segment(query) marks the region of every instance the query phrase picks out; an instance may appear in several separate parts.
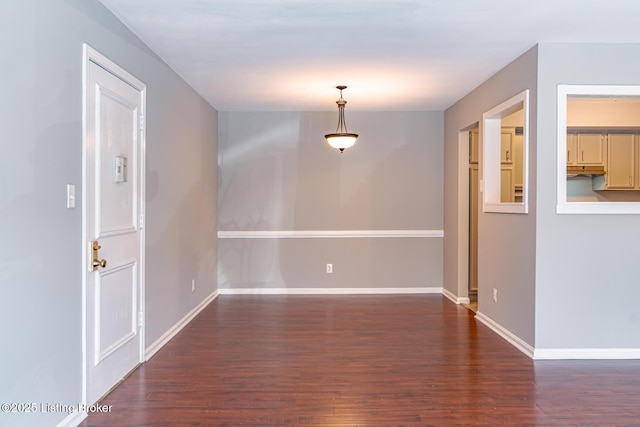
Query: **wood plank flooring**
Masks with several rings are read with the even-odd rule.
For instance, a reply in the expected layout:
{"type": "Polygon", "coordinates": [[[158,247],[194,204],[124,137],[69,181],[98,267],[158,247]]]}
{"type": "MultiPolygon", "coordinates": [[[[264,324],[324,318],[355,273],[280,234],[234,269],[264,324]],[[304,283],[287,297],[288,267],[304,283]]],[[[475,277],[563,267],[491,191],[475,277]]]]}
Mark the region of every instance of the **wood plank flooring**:
{"type": "Polygon", "coordinates": [[[112,406],[112,413],[91,414],[81,426],[338,426],[549,425],[640,426],[640,361],[532,361],[476,320],[471,312],[437,295],[359,296],[220,296],[147,363],[141,366],[100,403],[112,406]]]}

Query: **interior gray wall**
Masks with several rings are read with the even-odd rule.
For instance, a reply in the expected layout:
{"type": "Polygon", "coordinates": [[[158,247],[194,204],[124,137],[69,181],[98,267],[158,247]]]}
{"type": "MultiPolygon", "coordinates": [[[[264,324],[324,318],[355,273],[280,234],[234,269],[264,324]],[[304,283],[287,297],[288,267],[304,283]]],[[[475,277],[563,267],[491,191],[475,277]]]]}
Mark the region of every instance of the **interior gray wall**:
{"type": "Polygon", "coordinates": [[[493,320],[529,344],[534,345],[535,246],[536,236],[536,147],[537,99],[536,95],[537,79],[537,48],[533,47],[466,96],[445,111],[445,129],[444,230],[444,287],[455,295],[465,294],[467,289],[459,289],[459,283],[466,282],[466,278],[460,278],[460,264],[466,263],[466,248],[460,248],[459,214],[467,215],[465,205],[459,203],[458,193],[459,185],[459,157],[461,153],[458,132],[482,120],[482,114],[526,89],[530,89],[530,140],[529,214],[484,213],[479,209],[478,228],[478,295],[479,311],[493,320]],[[492,299],[492,288],[498,288],[498,302],[494,303],[492,299]]]}
{"type": "MultiPolygon", "coordinates": [[[[216,112],[105,9],[95,0],[9,0],[0,2],[0,15],[3,19],[0,35],[0,57],[2,62],[0,132],[2,151],[0,158],[0,290],[0,326],[2,341],[0,356],[0,402],[23,402],[77,404],[81,401],[82,373],[82,267],[81,262],[82,126],[82,43],[86,42],[147,84],[147,146],[146,343],[150,344],[216,289],[216,112]],[[66,187],[68,183],[76,184],[78,208],[66,210],[66,187]],[[197,292],[191,293],[191,278],[197,279],[197,292]]],[[[0,413],[0,425],[20,426],[55,425],[68,415],[63,413],[12,414],[0,413]]]]}
{"type": "Polygon", "coordinates": [[[640,238],[640,215],[602,215],[556,214],[556,168],[557,84],[640,84],[640,44],[541,44],[539,48],[539,89],[538,122],[539,140],[538,149],[538,189],[536,295],[536,349],[585,348],[640,348],[640,316],[636,306],[640,299],[638,245],[640,238]]]}
{"type": "MultiPolygon", "coordinates": [[[[337,112],[276,113],[240,112],[219,113],[219,228],[224,231],[277,230],[442,230],[443,112],[347,112],[349,130],[361,134],[358,143],[342,154],[325,143],[323,135],[336,129],[337,112]]],[[[442,237],[430,238],[298,239],[220,239],[219,288],[305,288],[442,287],[442,237]],[[326,262],[334,264],[334,273],[330,275],[324,272],[326,262]]]]}

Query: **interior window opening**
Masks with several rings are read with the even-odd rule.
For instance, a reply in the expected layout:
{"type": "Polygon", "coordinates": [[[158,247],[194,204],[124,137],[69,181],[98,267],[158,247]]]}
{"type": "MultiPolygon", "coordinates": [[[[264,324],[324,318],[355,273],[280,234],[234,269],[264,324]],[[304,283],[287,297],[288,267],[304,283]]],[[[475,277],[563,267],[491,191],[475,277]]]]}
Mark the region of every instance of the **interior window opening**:
{"type": "Polygon", "coordinates": [[[483,208],[483,212],[518,213],[527,213],[528,209],[527,197],[528,165],[528,90],[526,90],[490,110],[483,114],[482,148],[483,156],[483,170],[484,185],[483,208]]]}
{"type": "Polygon", "coordinates": [[[602,85],[558,85],[557,148],[557,213],[617,213],[640,214],[640,86],[602,85]]]}

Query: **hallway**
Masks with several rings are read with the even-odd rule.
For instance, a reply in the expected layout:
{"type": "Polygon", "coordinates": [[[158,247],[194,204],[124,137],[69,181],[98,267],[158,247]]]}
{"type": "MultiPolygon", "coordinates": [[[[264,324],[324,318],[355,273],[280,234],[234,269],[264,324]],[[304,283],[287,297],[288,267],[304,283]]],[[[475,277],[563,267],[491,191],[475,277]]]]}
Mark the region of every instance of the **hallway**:
{"type": "Polygon", "coordinates": [[[138,369],[100,403],[113,406],[111,413],[90,415],[81,426],[205,425],[212,426],[302,426],[549,425],[640,425],[640,361],[532,361],[473,318],[472,312],[437,295],[360,295],[356,296],[220,296],[148,362],[138,369]]]}

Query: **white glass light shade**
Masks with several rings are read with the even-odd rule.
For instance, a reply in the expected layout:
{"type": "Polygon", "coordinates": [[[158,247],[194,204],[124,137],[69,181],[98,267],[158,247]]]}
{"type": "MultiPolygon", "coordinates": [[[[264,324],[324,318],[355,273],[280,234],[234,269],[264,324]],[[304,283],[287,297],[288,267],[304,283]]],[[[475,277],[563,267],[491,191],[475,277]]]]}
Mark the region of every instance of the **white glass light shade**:
{"type": "Polygon", "coordinates": [[[325,136],[327,143],[333,147],[342,151],[347,148],[352,147],[355,143],[357,139],[358,135],[356,134],[352,134],[346,133],[348,134],[329,134],[325,136]]]}

